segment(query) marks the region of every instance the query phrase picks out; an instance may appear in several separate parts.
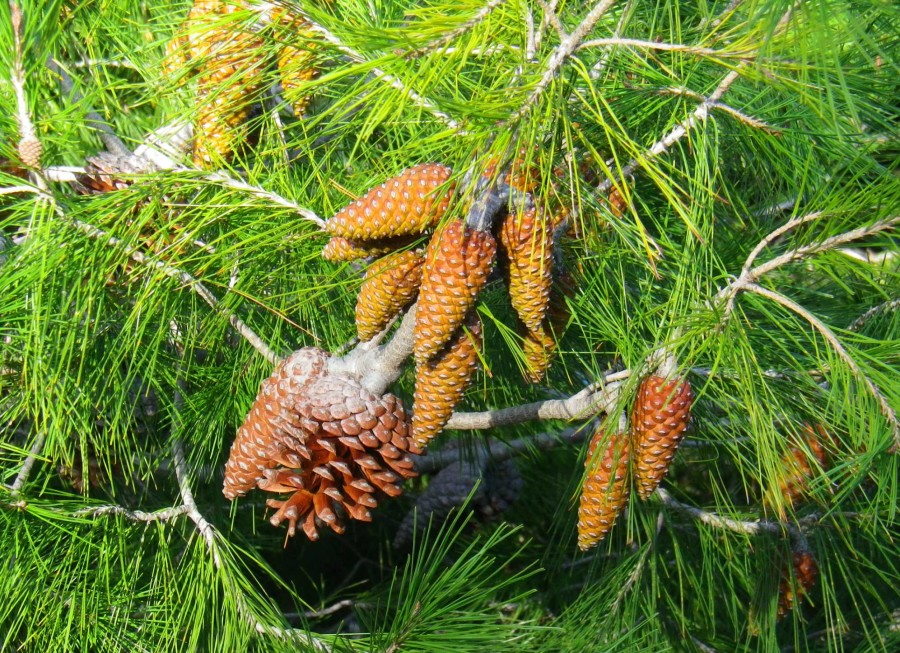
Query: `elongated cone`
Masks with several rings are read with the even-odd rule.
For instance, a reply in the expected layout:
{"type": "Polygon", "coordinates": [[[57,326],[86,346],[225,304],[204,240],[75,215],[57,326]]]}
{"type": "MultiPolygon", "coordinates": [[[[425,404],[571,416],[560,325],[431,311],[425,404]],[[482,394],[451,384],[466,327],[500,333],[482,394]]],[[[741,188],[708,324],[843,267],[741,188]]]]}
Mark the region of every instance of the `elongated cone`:
{"type": "Polygon", "coordinates": [[[809,550],[796,550],[792,553],[791,562],[791,568],[786,567],[783,571],[779,591],[779,597],[777,609],[777,619],[782,619],[787,613],[795,608],[804,598],[816,583],[819,570],[815,558],[809,550]]]}
{"type": "Polygon", "coordinates": [[[368,341],[384,329],[394,317],[414,300],[420,286],[424,259],[420,252],[406,250],[388,255],[374,263],[369,269],[358,296],[356,310],[356,321],[358,337],[362,341],[368,341]]]}
{"type": "Polygon", "coordinates": [[[326,229],[332,236],[340,236],[353,240],[365,241],[398,236],[420,234],[436,225],[447,210],[453,190],[452,185],[439,193],[437,189],[449,180],[452,169],[439,164],[420,164],[409,169],[371,190],[362,198],[343,208],[327,221],[326,229]]]}
{"type": "Polygon", "coordinates": [[[477,296],[484,287],[494,262],[497,244],[489,232],[469,228],[460,220],[453,220],[432,238],[426,250],[421,289],[417,307],[414,335],[414,352],[417,363],[426,361],[436,355],[454,335],[475,303],[477,296]]]}
{"type": "MultiPolygon", "coordinates": [[[[806,424],[799,439],[793,438],[788,449],[782,457],[781,462],[782,473],[778,483],[778,490],[785,505],[792,507],[805,499],[809,492],[809,484],[814,472],[810,458],[810,453],[822,468],[827,467],[829,459],[824,445],[832,440],[821,424],[814,425],[806,424]]],[[[766,504],[770,507],[774,508],[777,502],[771,500],[771,495],[766,495],[766,504]]],[[[787,517],[783,506],[778,507],[779,517],[783,520],[787,517]]]]}
{"type": "Polygon", "coordinates": [[[277,64],[282,84],[285,99],[291,104],[295,117],[301,117],[311,99],[307,83],[319,73],[314,66],[315,55],[308,40],[312,35],[307,21],[300,16],[292,15],[282,7],[274,7],[272,14],[272,22],[281,26],[286,42],[278,51],[277,64]],[[307,45],[300,47],[288,43],[299,38],[304,40],[307,45]]]}
{"type": "Polygon", "coordinates": [[[532,383],[539,383],[544,377],[556,354],[559,340],[563,333],[570,317],[570,311],[566,299],[574,293],[574,283],[567,270],[561,269],[552,283],[547,316],[538,330],[532,331],[521,325],[525,363],[524,375],[526,380],[532,383]]]}
{"type": "Polygon", "coordinates": [[[405,244],[402,240],[392,240],[357,242],[342,237],[334,236],[327,242],[322,251],[322,257],[329,261],[349,261],[374,256],[381,256],[388,253],[405,244]]]}
{"type": "Polygon", "coordinates": [[[578,545],[581,550],[587,550],[602,541],[613,526],[619,514],[627,504],[630,488],[627,478],[632,445],[631,439],[627,434],[609,435],[600,427],[593,435],[585,462],[585,467],[589,470],[580,497],[578,529],[578,545]],[[606,446],[601,455],[596,452],[597,447],[602,445],[606,446]]]}
{"type": "Polygon", "coordinates": [[[465,328],[459,328],[438,355],[431,360],[417,363],[413,411],[412,437],[418,446],[425,447],[432,438],[439,434],[449,420],[456,405],[462,397],[470,382],[477,365],[482,339],[482,325],[477,313],[474,309],[469,312],[465,322],[465,328]]]}
{"type": "Polygon", "coordinates": [[[654,491],[665,476],[689,422],[692,397],[690,383],[685,380],[668,381],[660,376],[648,376],[641,382],[631,418],[637,487],[640,498],[646,500],[654,491]]]}
{"type": "Polygon", "coordinates": [[[505,217],[500,228],[499,248],[505,258],[508,270],[508,285],[511,302],[519,317],[529,331],[536,332],[540,329],[548,308],[552,282],[553,250],[553,238],[549,223],[534,207],[520,213],[512,212],[505,217]]]}
{"type": "Polygon", "coordinates": [[[295,405],[312,383],[326,372],[328,354],[317,348],[305,348],[297,351],[283,361],[271,376],[262,382],[260,391],[232,445],[229,459],[226,464],[223,493],[229,500],[244,494],[254,487],[265,471],[274,468],[279,463],[274,459],[297,439],[302,442],[299,418],[296,414],[295,405]]]}
{"type": "Polygon", "coordinates": [[[228,20],[229,16],[248,9],[245,1],[231,1],[197,0],[187,18],[190,61],[198,67],[197,92],[198,109],[196,118],[193,157],[195,165],[206,168],[214,167],[218,161],[229,157],[236,145],[245,135],[245,124],[250,112],[250,106],[262,87],[264,63],[261,56],[262,41],[258,36],[249,32],[235,20],[228,20]]]}

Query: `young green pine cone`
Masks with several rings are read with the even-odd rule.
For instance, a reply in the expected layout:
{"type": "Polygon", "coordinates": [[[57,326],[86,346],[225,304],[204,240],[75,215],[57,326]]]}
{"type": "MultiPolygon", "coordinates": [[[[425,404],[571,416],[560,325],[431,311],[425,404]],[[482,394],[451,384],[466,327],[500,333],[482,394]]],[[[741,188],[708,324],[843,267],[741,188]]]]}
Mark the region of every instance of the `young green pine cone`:
{"type": "Polygon", "coordinates": [[[438,188],[449,180],[452,169],[439,164],[420,164],[409,169],[371,190],[362,198],[343,208],[326,222],[326,230],[332,235],[360,241],[366,241],[397,236],[420,234],[436,225],[447,210],[453,190],[452,184],[443,192],[438,192],[438,188]]]}
{"type": "Polygon", "coordinates": [[[197,88],[198,107],[195,125],[193,160],[198,167],[215,168],[219,161],[227,159],[245,135],[245,123],[250,113],[250,106],[262,87],[264,66],[261,54],[262,42],[259,37],[242,29],[238,22],[227,17],[247,9],[246,2],[196,1],[187,18],[190,60],[199,68],[197,88]]]}
{"type": "Polygon", "coordinates": [[[450,418],[455,407],[463,395],[477,366],[478,356],[482,341],[482,325],[477,313],[473,308],[467,315],[464,328],[458,328],[441,352],[433,359],[417,363],[413,411],[412,437],[418,446],[425,447],[432,438],[439,434],[450,418]]]}
{"type": "Polygon", "coordinates": [[[455,220],[445,225],[431,240],[426,250],[422,281],[416,315],[414,334],[414,351],[417,364],[434,357],[454,335],[470,310],[474,305],[478,294],[484,287],[493,265],[496,251],[496,242],[489,232],[468,228],[462,220],[455,220]]]}
{"type": "Polygon", "coordinates": [[[382,256],[410,243],[408,239],[390,239],[375,241],[356,242],[339,236],[334,236],[327,242],[322,251],[322,257],[326,260],[335,262],[342,261],[350,261],[364,258],[382,256]]]}
{"type": "Polygon", "coordinates": [[[232,445],[229,459],[226,464],[223,494],[230,500],[244,494],[255,486],[266,470],[276,467],[279,463],[273,458],[279,455],[299,437],[300,421],[294,408],[311,384],[326,373],[328,355],[320,349],[311,347],[298,350],[282,362],[271,376],[262,382],[260,391],[232,445]]]}
{"type": "MultiPolygon", "coordinates": [[[[300,118],[308,105],[311,98],[306,84],[319,73],[314,66],[315,56],[309,46],[299,47],[285,43],[278,52],[277,63],[285,98],[292,106],[295,117],[300,118]]],[[[272,13],[272,22],[282,27],[283,40],[289,42],[299,39],[307,43],[306,39],[312,35],[308,28],[310,24],[302,17],[292,15],[283,8],[275,7],[272,13]]]]}
{"type": "Polygon", "coordinates": [[[507,214],[500,227],[499,242],[500,251],[505,257],[508,268],[508,285],[511,302],[519,317],[529,331],[535,332],[539,330],[547,312],[552,282],[553,240],[550,225],[534,207],[523,212],[507,214]]]}
{"type": "Polygon", "coordinates": [[[589,471],[582,490],[578,514],[578,547],[584,551],[598,544],[612,528],[619,514],[626,505],[629,497],[629,485],[627,476],[632,445],[630,437],[626,434],[618,434],[611,436],[599,427],[594,434],[588,449],[585,465],[589,471]],[[596,448],[602,444],[606,447],[601,454],[596,453],[596,448]]]}
{"type": "Polygon", "coordinates": [[[685,380],[668,381],[660,376],[648,376],[641,382],[631,418],[637,487],[640,498],[646,500],[654,492],[666,473],[689,422],[692,397],[690,383],[685,380]]]}
{"type": "Polygon", "coordinates": [[[414,300],[420,286],[424,259],[421,253],[407,250],[390,254],[375,262],[368,270],[358,296],[356,308],[356,321],[358,337],[362,341],[368,341],[384,329],[394,317],[414,300]]]}
{"type": "Polygon", "coordinates": [[[802,600],[815,584],[817,579],[819,570],[815,558],[809,550],[796,550],[792,553],[791,562],[791,568],[784,568],[779,589],[779,597],[777,609],[777,618],[780,620],[802,600]]]}

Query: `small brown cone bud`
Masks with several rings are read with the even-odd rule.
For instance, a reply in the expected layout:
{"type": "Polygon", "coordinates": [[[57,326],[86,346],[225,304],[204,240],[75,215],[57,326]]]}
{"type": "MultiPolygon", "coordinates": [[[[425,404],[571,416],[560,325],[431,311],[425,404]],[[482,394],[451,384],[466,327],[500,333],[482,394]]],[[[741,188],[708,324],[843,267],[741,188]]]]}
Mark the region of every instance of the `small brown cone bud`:
{"type": "Polygon", "coordinates": [[[532,208],[521,213],[508,213],[501,224],[499,245],[508,265],[508,285],[511,302],[519,317],[529,331],[535,332],[539,330],[547,312],[552,282],[553,240],[549,223],[539,213],[537,209],[532,208]]]}
{"type": "Polygon", "coordinates": [[[632,445],[630,437],[626,434],[618,434],[611,436],[599,427],[591,440],[585,462],[588,473],[581,494],[578,515],[578,547],[584,551],[598,544],[612,528],[619,514],[627,504],[630,488],[627,476],[632,445]],[[597,453],[595,449],[602,444],[606,447],[602,453],[597,453]]]}
{"type": "MultiPolygon", "coordinates": [[[[311,100],[307,83],[319,73],[314,66],[315,55],[309,46],[299,47],[285,43],[278,52],[277,63],[285,98],[292,106],[295,117],[300,118],[311,100]]],[[[272,22],[283,27],[284,41],[302,39],[311,35],[308,22],[301,17],[292,15],[282,8],[275,7],[272,14],[272,22]]]]}
{"type": "Polygon", "coordinates": [[[414,335],[414,349],[416,361],[422,362],[436,355],[453,336],[475,303],[478,294],[485,286],[495,258],[496,242],[490,233],[469,228],[460,220],[453,220],[433,236],[426,250],[421,289],[417,308],[414,335]]]}
{"type": "Polygon", "coordinates": [[[192,8],[187,19],[190,60],[198,66],[200,71],[197,82],[198,107],[195,125],[193,160],[198,167],[213,168],[222,160],[227,159],[245,135],[245,122],[250,112],[250,106],[263,85],[263,60],[261,56],[262,41],[258,36],[247,31],[236,21],[229,21],[225,17],[247,9],[246,2],[197,1],[192,8]]]}
{"type": "Polygon", "coordinates": [[[326,230],[332,235],[363,241],[399,236],[420,234],[436,225],[447,210],[453,190],[452,186],[440,193],[436,190],[450,178],[451,168],[438,164],[421,164],[411,168],[371,190],[362,198],[343,208],[326,222],[326,230]]]}
{"type": "Polygon", "coordinates": [[[260,391],[232,445],[229,459],[226,464],[223,494],[230,499],[243,495],[255,486],[265,470],[272,469],[278,464],[274,457],[280,454],[293,439],[302,440],[299,421],[294,407],[312,383],[326,372],[328,354],[317,348],[305,348],[297,351],[283,361],[271,376],[262,382],[260,391]]]}
{"type": "Polygon", "coordinates": [[[431,360],[417,363],[413,415],[412,437],[418,446],[425,447],[432,438],[439,434],[450,418],[455,407],[463,395],[477,366],[478,355],[482,340],[482,325],[477,313],[473,308],[467,316],[464,328],[459,328],[441,352],[431,360]]]}
{"type": "Polygon", "coordinates": [[[827,466],[829,457],[824,446],[832,440],[821,424],[814,426],[807,424],[800,439],[793,438],[781,461],[781,475],[778,482],[778,488],[783,504],[779,505],[777,501],[773,501],[770,494],[764,498],[768,507],[777,508],[780,519],[784,520],[786,516],[784,504],[792,508],[807,497],[809,492],[809,484],[814,475],[810,455],[823,467],[827,466]]]}
{"type": "Polygon", "coordinates": [[[27,168],[40,169],[40,162],[42,151],[42,143],[36,138],[30,137],[19,140],[18,147],[18,154],[21,161],[27,168]]]}
{"type": "Polygon", "coordinates": [[[395,250],[398,246],[402,246],[403,242],[382,241],[358,242],[336,236],[329,239],[322,251],[322,257],[326,260],[334,262],[343,261],[349,261],[376,256],[381,256],[395,250]]]}
{"type": "Polygon", "coordinates": [[[420,286],[424,259],[421,253],[407,250],[388,255],[374,263],[368,270],[358,296],[356,310],[356,321],[358,336],[361,341],[368,341],[384,329],[394,317],[414,300],[420,286]]]}
{"type": "Polygon", "coordinates": [[[783,571],[779,589],[779,596],[777,610],[777,619],[781,619],[799,604],[816,583],[819,570],[815,558],[809,550],[795,550],[791,557],[791,568],[786,567],[783,571]]]}
{"type": "Polygon", "coordinates": [[[666,474],[689,421],[692,396],[690,384],[685,380],[668,381],[660,376],[649,376],[641,381],[631,418],[637,487],[640,498],[646,500],[655,490],[666,474]]]}

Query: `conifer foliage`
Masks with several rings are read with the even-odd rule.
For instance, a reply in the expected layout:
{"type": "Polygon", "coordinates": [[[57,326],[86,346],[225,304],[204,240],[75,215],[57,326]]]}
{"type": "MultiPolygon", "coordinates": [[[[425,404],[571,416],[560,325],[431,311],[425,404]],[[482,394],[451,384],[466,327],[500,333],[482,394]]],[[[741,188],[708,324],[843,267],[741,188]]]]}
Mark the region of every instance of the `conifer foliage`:
{"type": "Polygon", "coordinates": [[[900,15],[890,3],[775,0],[648,1],[364,0],[97,0],[30,3],[13,0],[0,6],[0,592],[0,650],[621,651],[703,650],[894,651],[900,643],[897,498],[900,457],[900,285],[898,137],[900,15]]]}

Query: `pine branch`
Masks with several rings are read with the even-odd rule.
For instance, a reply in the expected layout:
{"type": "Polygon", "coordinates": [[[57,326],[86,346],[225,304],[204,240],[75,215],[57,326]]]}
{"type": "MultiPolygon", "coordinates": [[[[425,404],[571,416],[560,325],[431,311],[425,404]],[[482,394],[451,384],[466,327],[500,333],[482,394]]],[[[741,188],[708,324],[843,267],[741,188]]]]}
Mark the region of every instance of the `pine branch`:
{"type": "Polygon", "coordinates": [[[76,517],[90,517],[94,518],[104,516],[120,516],[130,521],[149,523],[154,522],[166,522],[188,513],[188,505],[181,505],[152,512],[146,512],[138,510],[130,510],[120,505],[109,505],[87,508],[76,511],[71,514],[76,517]]]}
{"type": "Polygon", "coordinates": [[[23,462],[16,477],[13,482],[9,487],[10,492],[13,497],[19,495],[30,475],[37,458],[41,455],[46,439],[44,431],[38,433],[30,449],[29,453],[23,462]]]}
{"type": "Polygon", "coordinates": [[[892,312],[900,308],[900,298],[895,298],[873,307],[868,310],[853,321],[845,330],[852,332],[857,332],[872,319],[881,314],[888,312],[892,312]]]}
{"type": "Polygon", "coordinates": [[[411,50],[397,52],[401,55],[407,58],[412,58],[419,57],[436,50],[445,48],[449,44],[458,37],[467,33],[479,25],[498,7],[503,4],[507,0],[490,0],[468,20],[464,22],[461,26],[450,31],[438,38],[422,46],[411,50]]]}

